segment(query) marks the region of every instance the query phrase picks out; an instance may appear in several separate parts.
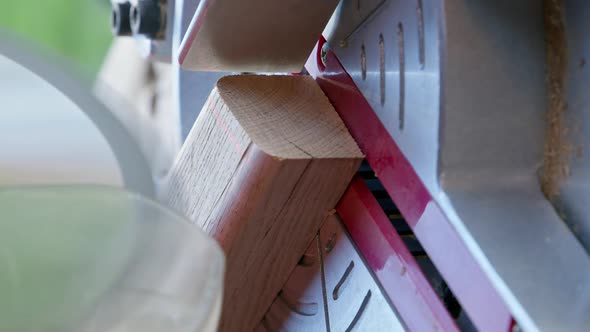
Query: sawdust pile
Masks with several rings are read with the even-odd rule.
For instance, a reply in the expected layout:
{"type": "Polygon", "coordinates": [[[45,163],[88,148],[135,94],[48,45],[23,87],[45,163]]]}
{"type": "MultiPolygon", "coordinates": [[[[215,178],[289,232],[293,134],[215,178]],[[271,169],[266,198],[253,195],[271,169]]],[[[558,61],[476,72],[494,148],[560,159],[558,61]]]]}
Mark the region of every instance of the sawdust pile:
{"type": "Polygon", "coordinates": [[[567,47],[563,14],[562,0],[544,0],[544,18],[547,53],[547,79],[548,107],[546,117],[547,125],[545,139],[543,166],[541,176],[541,188],[548,199],[554,199],[559,193],[559,188],[561,181],[569,175],[569,165],[573,151],[573,147],[569,138],[569,131],[566,124],[565,114],[567,107],[564,95],[564,85],[567,66],[567,47]]]}

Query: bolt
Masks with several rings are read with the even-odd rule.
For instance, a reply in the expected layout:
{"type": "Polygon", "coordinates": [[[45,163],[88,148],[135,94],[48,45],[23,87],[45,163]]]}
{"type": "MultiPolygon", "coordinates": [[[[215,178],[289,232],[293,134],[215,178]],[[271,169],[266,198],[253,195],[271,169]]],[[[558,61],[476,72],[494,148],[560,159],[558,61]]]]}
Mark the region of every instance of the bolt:
{"type": "Polygon", "coordinates": [[[129,15],[131,6],[130,1],[124,2],[113,2],[112,5],[111,28],[114,36],[130,36],[132,33],[129,15]]]}
{"type": "Polygon", "coordinates": [[[138,0],[137,4],[131,7],[129,15],[129,19],[131,23],[131,27],[134,34],[144,35],[150,38],[156,38],[160,37],[165,27],[165,13],[158,0],[138,0]]]}

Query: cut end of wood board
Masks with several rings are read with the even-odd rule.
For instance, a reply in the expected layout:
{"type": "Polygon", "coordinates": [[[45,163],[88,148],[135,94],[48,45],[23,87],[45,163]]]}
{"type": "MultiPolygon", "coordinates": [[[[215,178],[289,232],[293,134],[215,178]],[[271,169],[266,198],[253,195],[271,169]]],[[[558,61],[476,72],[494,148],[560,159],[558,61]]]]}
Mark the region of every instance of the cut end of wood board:
{"type": "Polygon", "coordinates": [[[327,98],[311,77],[303,76],[272,76],[241,75],[222,77],[217,84],[218,93],[247,134],[258,147],[266,153],[279,159],[338,158],[363,157],[362,153],[327,98]]]}

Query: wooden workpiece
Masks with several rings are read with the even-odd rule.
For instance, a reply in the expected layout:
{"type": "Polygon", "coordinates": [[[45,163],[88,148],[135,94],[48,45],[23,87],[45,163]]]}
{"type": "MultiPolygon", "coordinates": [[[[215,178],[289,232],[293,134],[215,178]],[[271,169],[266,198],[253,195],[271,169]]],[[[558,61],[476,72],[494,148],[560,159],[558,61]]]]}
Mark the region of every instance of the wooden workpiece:
{"type": "Polygon", "coordinates": [[[263,76],[245,75],[224,77],[217,83],[193,128],[170,175],[167,191],[169,204],[184,214],[219,242],[226,255],[226,275],[222,318],[220,331],[251,331],[260,321],[326,218],[340,199],[364,156],[324,94],[309,76],[263,76]]]}
{"type": "Polygon", "coordinates": [[[300,72],[339,2],[338,0],[248,0],[201,0],[181,46],[179,61],[183,69],[206,71],[249,72],[300,72]]]}

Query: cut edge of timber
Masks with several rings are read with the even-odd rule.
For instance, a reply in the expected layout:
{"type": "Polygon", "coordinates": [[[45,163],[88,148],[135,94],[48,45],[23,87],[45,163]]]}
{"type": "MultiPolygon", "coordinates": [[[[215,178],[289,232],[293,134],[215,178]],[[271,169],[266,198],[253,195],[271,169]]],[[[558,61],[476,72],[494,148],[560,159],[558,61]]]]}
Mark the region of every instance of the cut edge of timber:
{"type": "Polygon", "coordinates": [[[256,145],[267,154],[279,159],[346,158],[356,157],[363,158],[363,154],[329,101],[311,77],[304,76],[254,75],[223,76],[217,83],[216,87],[221,98],[256,145]]]}

